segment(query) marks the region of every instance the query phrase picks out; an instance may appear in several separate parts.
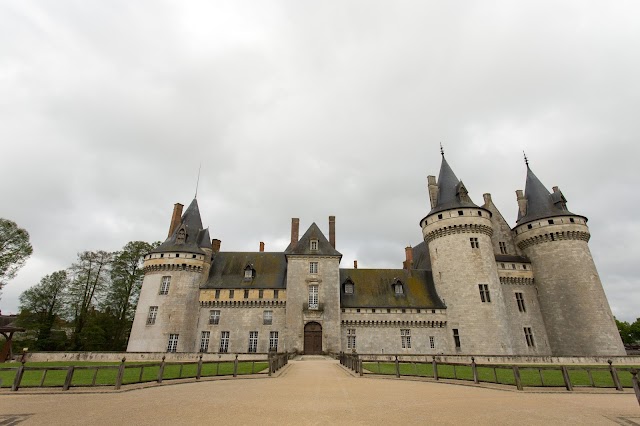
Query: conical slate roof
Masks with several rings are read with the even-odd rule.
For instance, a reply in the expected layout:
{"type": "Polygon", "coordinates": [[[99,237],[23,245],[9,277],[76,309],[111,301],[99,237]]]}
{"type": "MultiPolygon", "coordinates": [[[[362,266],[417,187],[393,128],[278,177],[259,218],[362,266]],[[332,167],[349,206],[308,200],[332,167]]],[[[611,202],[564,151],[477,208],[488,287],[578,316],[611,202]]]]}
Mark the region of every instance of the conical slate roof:
{"type": "Polygon", "coordinates": [[[207,248],[211,248],[211,242],[209,236],[208,229],[203,231],[202,222],[197,201],[195,197],[182,216],[181,221],[172,234],[158,247],[152,251],[152,253],[176,251],[200,254],[204,254],[202,247],[207,248]]]}
{"type": "Polygon", "coordinates": [[[442,211],[462,207],[466,207],[479,208],[469,197],[465,186],[457,177],[451,168],[443,155],[440,172],[437,183],[438,189],[437,205],[430,211],[429,215],[442,211]]]}
{"type": "Polygon", "coordinates": [[[526,214],[524,215],[518,210],[517,224],[522,224],[530,221],[553,216],[575,215],[566,208],[566,200],[560,191],[552,193],[550,193],[533,172],[527,163],[527,173],[525,191],[524,195],[527,201],[526,214]]]}
{"type": "Polygon", "coordinates": [[[330,256],[342,256],[342,254],[335,249],[329,242],[319,228],[314,222],[296,244],[290,244],[285,251],[285,254],[290,255],[330,256]],[[311,250],[311,240],[317,240],[318,242],[317,250],[311,250]]]}

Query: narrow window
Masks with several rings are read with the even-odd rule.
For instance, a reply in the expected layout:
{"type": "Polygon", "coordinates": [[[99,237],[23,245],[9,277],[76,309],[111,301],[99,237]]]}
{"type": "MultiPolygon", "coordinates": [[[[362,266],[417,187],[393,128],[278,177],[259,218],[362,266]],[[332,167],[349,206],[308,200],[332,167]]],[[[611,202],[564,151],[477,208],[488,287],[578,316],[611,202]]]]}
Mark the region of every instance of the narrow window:
{"type": "Polygon", "coordinates": [[[482,212],[481,211],[477,211],[478,216],[482,216],[482,212]]]}
{"type": "Polygon", "coordinates": [[[263,313],[263,324],[266,325],[271,325],[272,323],[273,315],[273,311],[269,310],[265,310],[263,313]]]}
{"type": "Polygon", "coordinates": [[[404,291],[402,283],[399,280],[394,286],[394,291],[396,295],[400,295],[404,294],[404,291]]]}
{"type": "Polygon", "coordinates": [[[196,257],[196,255],[192,255],[192,258],[195,259],[196,257]]]}
{"type": "Polygon", "coordinates": [[[411,340],[410,329],[401,329],[401,347],[404,349],[410,349],[411,347],[411,340]]]}
{"type": "Polygon", "coordinates": [[[354,284],[350,282],[346,282],[344,286],[344,290],[345,294],[353,294],[354,292],[354,284]]]}
{"type": "Polygon", "coordinates": [[[356,330],[354,329],[348,329],[347,332],[347,349],[350,349],[355,350],[356,348],[356,330]]]}
{"type": "Polygon", "coordinates": [[[220,297],[220,291],[221,290],[217,289],[215,291],[215,299],[219,299],[220,297]]]}
{"type": "Polygon", "coordinates": [[[219,324],[220,316],[220,310],[210,310],[209,320],[209,324],[212,325],[217,325],[219,324]]]}
{"type": "Polygon", "coordinates": [[[478,238],[472,237],[471,239],[470,237],[470,242],[472,250],[474,248],[479,248],[479,245],[478,238]]]}
{"type": "Polygon", "coordinates": [[[524,300],[523,293],[519,292],[516,292],[515,295],[517,303],[518,308],[520,312],[526,312],[526,309],[524,300]]]}
{"type": "Polygon", "coordinates": [[[575,222],[574,218],[571,218],[569,219],[571,223],[574,223],[575,222]]]}
{"type": "Polygon", "coordinates": [[[516,265],[514,264],[510,265],[513,267],[511,268],[515,270],[516,269],[516,265]]]}
{"type": "Polygon", "coordinates": [[[233,299],[234,297],[234,290],[232,289],[230,290],[229,291],[229,299],[233,299]]]}
{"type": "Polygon", "coordinates": [[[158,306],[150,306],[147,319],[147,325],[154,325],[155,323],[158,311],[158,306]]]}
{"type": "Polygon", "coordinates": [[[460,210],[459,212],[458,210],[458,215],[460,216],[464,216],[462,215],[464,214],[462,210],[460,210]]]}
{"type": "Polygon", "coordinates": [[[435,348],[435,337],[433,336],[429,336],[430,348],[433,349],[435,348]]]}
{"type": "Polygon", "coordinates": [[[279,297],[279,290],[274,290],[273,293],[273,297],[274,299],[278,299],[279,297]]]}
{"type": "Polygon", "coordinates": [[[549,225],[553,225],[554,224],[554,220],[553,219],[549,219],[548,222],[549,225]]]}
{"type": "Polygon", "coordinates": [[[246,289],[244,291],[244,299],[248,299],[249,297],[249,291],[250,290],[246,289]]]}
{"type": "Polygon", "coordinates": [[[478,286],[479,288],[480,296],[482,303],[487,302],[487,303],[491,302],[490,297],[489,289],[487,284],[479,284],[478,286]]]}
{"type": "Polygon", "coordinates": [[[259,292],[258,297],[259,299],[263,299],[264,295],[264,290],[260,289],[259,292]]]}
{"type": "Polygon", "coordinates": [[[318,300],[318,285],[309,285],[309,294],[308,301],[309,309],[318,309],[319,305],[318,300]]]}
{"type": "Polygon", "coordinates": [[[208,350],[209,343],[210,339],[210,331],[202,331],[201,333],[200,348],[200,352],[207,352],[208,350]]]}
{"type": "Polygon", "coordinates": [[[532,224],[528,224],[528,229],[532,229],[532,224]]]}
{"type": "Polygon", "coordinates": [[[438,219],[442,219],[443,217],[443,215],[442,214],[438,214],[438,219]]]}
{"type": "Polygon", "coordinates": [[[522,268],[526,270],[527,268],[527,266],[525,265],[521,265],[524,267],[522,268]]]}
{"type": "Polygon", "coordinates": [[[248,352],[251,353],[255,353],[257,352],[258,332],[259,331],[250,331],[249,334],[249,339],[248,352]]]}
{"type": "Polygon", "coordinates": [[[170,284],[171,278],[170,276],[163,276],[159,293],[161,295],[167,295],[169,291],[170,284]]]}
{"type": "Polygon", "coordinates": [[[220,342],[219,351],[221,353],[227,353],[229,349],[229,344],[230,332],[228,331],[222,331],[221,334],[221,338],[220,342]]]}
{"type": "Polygon", "coordinates": [[[250,268],[246,268],[244,272],[244,280],[246,281],[250,281],[253,277],[253,270],[250,268]]]}
{"type": "Polygon", "coordinates": [[[311,240],[310,243],[310,250],[315,251],[318,249],[318,240],[311,240]]]}
{"type": "Polygon", "coordinates": [[[309,272],[312,274],[317,274],[318,272],[318,262],[310,262],[309,265],[309,272]]]}
{"type": "Polygon", "coordinates": [[[389,308],[387,308],[387,313],[391,313],[391,309],[389,308]]]}
{"type": "Polygon", "coordinates": [[[507,254],[506,242],[499,242],[500,253],[503,254],[507,254]]]}
{"type": "Polygon", "coordinates": [[[501,263],[501,268],[504,269],[505,269],[505,264],[503,263],[501,263]]]}
{"type": "Polygon", "coordinates": [[[376,310],[374,307],[372,310],[372,313],[375,313],[376,311],[376,310]]]}
{"type": "Polygon", "coordinates": [[[177,350],[177,346],[179,335],[180,334],[170,334],[169,337],[167,349],[167,352],[176,352],[177,350]]]}
{"type": "Polygon", "coordinates": [[[524,327],[524,331],[525,337],[527,344],[528,347],[534,347],[535,345],[531,327],[524,327]]]}
{"type": "Polygon", "coordinates": [[[277,352],[278,348],[278,331],[270,331],[269,342],[269,351],[272,351],[277,352]]]}
{"type": "Polygon", "coordinates": [[[459,335],[458,329],[453,329],[453,336],[456,350],[461,348],[460,336],[459,335]]]}

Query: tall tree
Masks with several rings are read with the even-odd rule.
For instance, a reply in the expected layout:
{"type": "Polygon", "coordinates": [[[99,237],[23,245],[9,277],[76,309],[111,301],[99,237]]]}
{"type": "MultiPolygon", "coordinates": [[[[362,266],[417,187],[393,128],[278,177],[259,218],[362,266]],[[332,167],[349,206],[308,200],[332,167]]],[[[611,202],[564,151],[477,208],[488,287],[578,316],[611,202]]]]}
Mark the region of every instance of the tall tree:
{"type": "Polygon", "coordinates": [[[73,277],[69,287],[69,305],[74,323],[74,342],[73,346],[75,350],[80,350],[84,349],[82,343],[81,334],[88,320],[89,311],[95,309],[99,296],[102,296],[107,286],[109,278],[110,266],[113,258],[113,254],[105,251],[86,251],[78,254],[78,261],[71,266],[70,270],[73,277]]]}
{"type": "Polygon", "coordinates": [[[27,231],[18,227],[16,223],[10,220],[0,218],[0,291],[7,281],[15,277],[17,272],[24,264],[33,251],[32,247],[29,241],[29,235],[27,231]]]}
{"type": "Polygon", "coordinates": [[[115,253],[110,272],[111,282],[102,307],[103,312],[110,312],[115,318],[115,322],[112,335],[107,337],[110,346],[115,350],[121,350],[125,348],[128,333],[130,329],[136,306],[144,273],[142,266],[144,255],[156,247],[158,243],[151,244],[141,241],[133,241],[126,244],[121,251],[115,253]]]}
{"type": "Polygon", "coordinates": [[[35,349],[44,350],[55,350],[64,349],[60,347],[60,333],[56,336],[52,336],[52,330],[56,322],[60,322],[60,318],[63,311],[65,292],[69,284],[66,270],[58,271],[46,276],[36,285],[24,291],[20,296],[20,312],[19,322],[27,328],[36,330],[36,338],[35,349]]]}

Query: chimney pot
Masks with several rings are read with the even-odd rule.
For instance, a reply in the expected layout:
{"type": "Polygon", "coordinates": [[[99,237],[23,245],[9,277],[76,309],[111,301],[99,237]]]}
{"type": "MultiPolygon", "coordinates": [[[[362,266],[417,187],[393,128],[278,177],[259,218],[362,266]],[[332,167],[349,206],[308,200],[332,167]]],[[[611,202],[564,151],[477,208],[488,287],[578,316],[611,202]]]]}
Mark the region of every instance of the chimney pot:
{"type": "Polygon", "coordinates": [[[265,248],[265,244],[264,242],[260,242],[259,247],[260,247],[259,250],[260,252],[264,252],[265,248]]]}
{"type": "Polygon", "coordinates": [[[329,241],[332,247],[335,249],[336,245],[335,240],[335,216],[329,216],[329,241]]]}
{"type": "Polygon", "coordinates": [[[484,193],[483,196],[485,204],[488,204],[492,202],[492,198],[490,193],[484,193]]]}
{"type": "Polygon", "coordinates": [[[293,245],[297,244],[299,237],[299,218],[292,218],[291,221],[291,245],[293,245]]]}
{"type": "Polygon", "coordinates": [[[411,269],[413,265],[413,250],[411,246],[409,246],[405,248],[405,255],[406,259],[403,263],[403,268],[406,269],[411,269]]]}
{"type": "Polygon", "coordinates": [[[354,260],[354,269],[357,269],[358,267],[358,265],[357,260],[354,260]]]}
{"type": "Polygon", "coordinates": [[[435,176],[429,176],[427,177],[428,181],[428,191],[430,199],[430,204],[432,209],[437,205],[438,191],[438,187],[437,185],[435,176]]]}
{"type": "Polygon", "coordinates": [[[527,212],[527,200],[524,195],[523,190],[516,190],[517,199],[520,216],[525,216],[527,212]]]}
{"type": "Polygon", "coordinates": [[[183,209],[183,205],[179,203],[175,203],[172,215],[168,236],[169,237],[171,236],[180,223],[183,209]]]}
{"type": "Polygon", "coordinates": [[[212,250],[214,254],[220,252],[221,240],[217,239],[212,239],[212,250]]]}

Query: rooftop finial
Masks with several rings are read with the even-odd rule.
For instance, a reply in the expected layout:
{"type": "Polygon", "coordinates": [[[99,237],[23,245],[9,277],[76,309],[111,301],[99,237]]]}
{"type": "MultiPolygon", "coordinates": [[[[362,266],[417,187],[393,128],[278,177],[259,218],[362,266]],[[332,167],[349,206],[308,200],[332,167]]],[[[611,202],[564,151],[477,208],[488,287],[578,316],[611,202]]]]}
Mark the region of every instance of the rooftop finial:
{"type": "Polygon", "coordinates": [[[194,198],[197,198],[197,194],[198,190],[199,182],[201,168],[201,164],[200,162],[198,173],[196,187],[195,194],[194,198]]]}
{"type": "Polygon", "coordinates": [[[527,166],[527,168],[529,164],[528,159],[524,150],[523,151],[524,159],[525,163],[527,166]]]}
{"type": "Polygon", "coordinates": [[[442,157],[444,157],[444,152],[443,147],[441,141],[440,144],[440,149],[442,157]]]}

